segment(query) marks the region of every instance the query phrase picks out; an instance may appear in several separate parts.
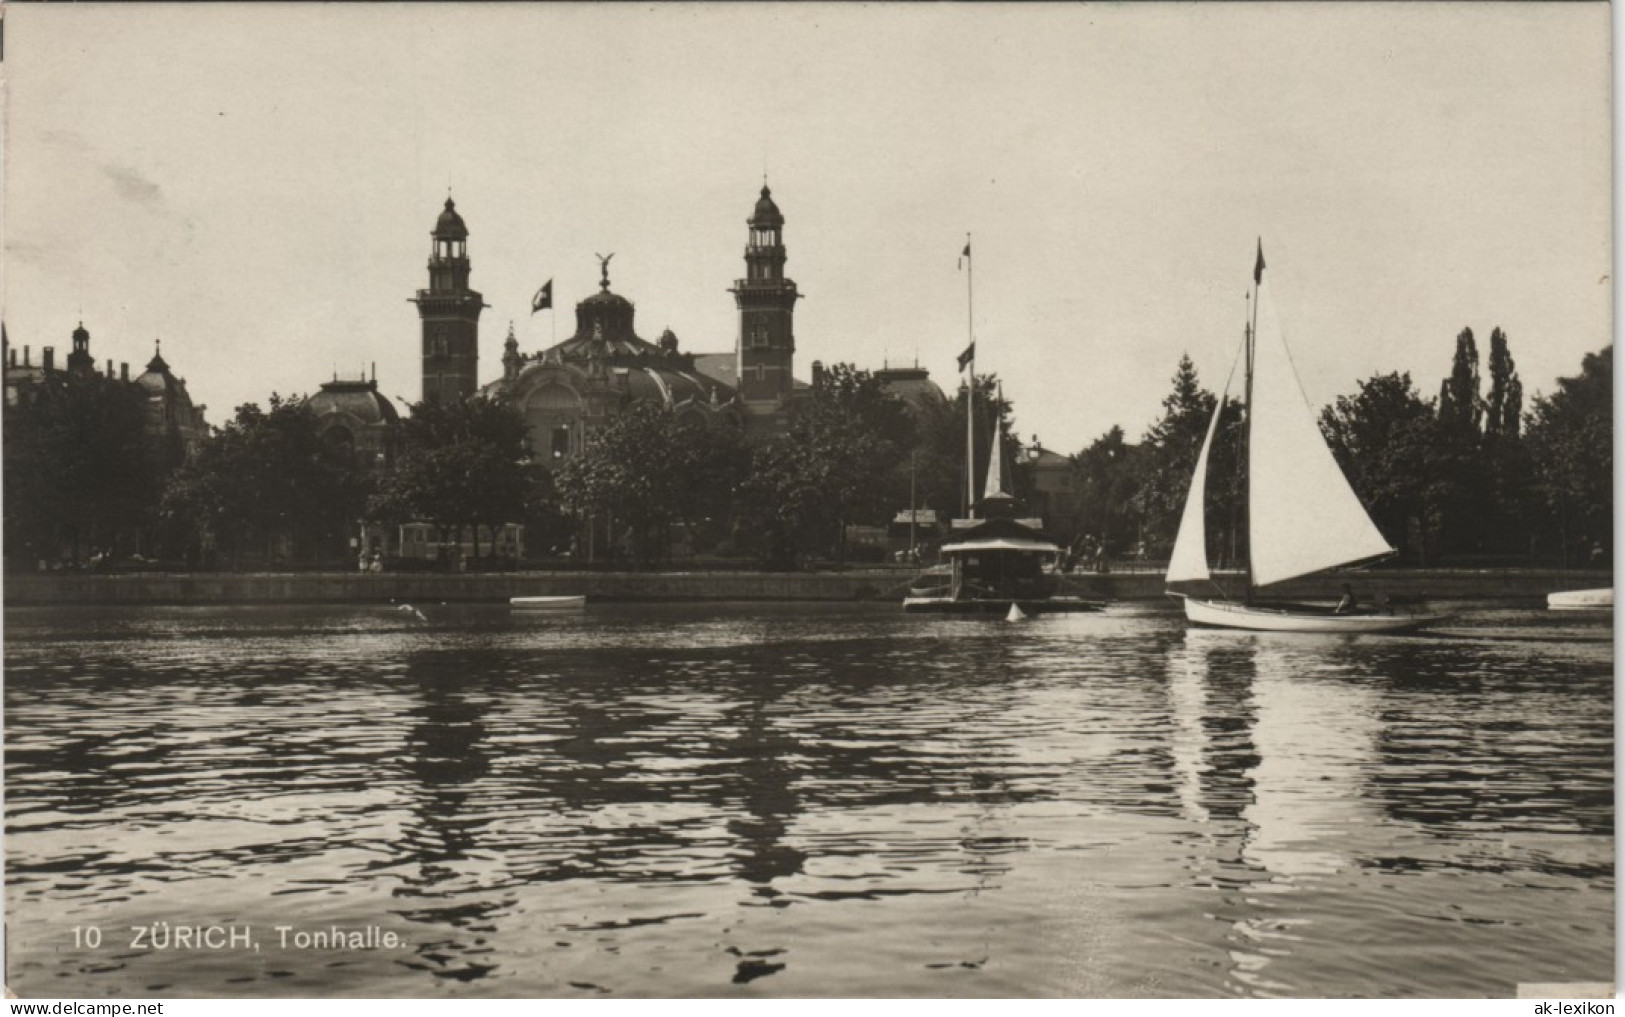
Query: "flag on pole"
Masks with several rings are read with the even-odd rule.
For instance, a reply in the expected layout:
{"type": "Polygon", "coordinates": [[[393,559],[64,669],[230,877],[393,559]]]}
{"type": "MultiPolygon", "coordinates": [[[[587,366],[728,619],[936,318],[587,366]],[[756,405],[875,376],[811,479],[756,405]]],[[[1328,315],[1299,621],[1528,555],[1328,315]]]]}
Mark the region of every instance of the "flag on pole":
{"type": "Polygon", "coordinates": [[[973,362],[975,353],[975,343],[973,340],[970,345],[958,356],[958,368],[962,373],[969,364],[973,362]]]}
{"type": "Polygon", "coordinates": [[[970,258],[971,254],[971,246],[968,240],[963,249],[957,266],[962,269],[966,259],[970,258]]]}
{"type": "Polygon", "coordinates": [[[553,281],[551,277],[535,294],[532,301],[532,313],[552,307],[552,289],[553,281]]]}
{"type": "Polygon", "coordinates": [[[1265,261],[1262,252],[1261,237],[1258,242],[1257,257],[1255,267],[1255,285],[1261,284],[1262,274],[1265,268],[1265,261]]]}

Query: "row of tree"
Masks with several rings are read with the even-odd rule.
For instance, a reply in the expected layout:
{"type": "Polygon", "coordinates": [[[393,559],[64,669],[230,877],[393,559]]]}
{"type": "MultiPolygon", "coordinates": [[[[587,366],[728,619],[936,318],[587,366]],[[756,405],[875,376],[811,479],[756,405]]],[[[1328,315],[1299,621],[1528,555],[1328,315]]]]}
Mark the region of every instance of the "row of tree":
{"type": "MultiPolygon", "coordinates": [[[[752,441],[734,428],[689,422],[656,403],[631,403],[588,437],[584,451],[551,470],[532,457],[524,419],[512,406],[480,396],[458,404],[419,403],[398,423],[386,464],[362,465],[349,446],[326,440],[302,400],[271,397],[267,409],[245,404],[182,466],[179,449],[145,432],[139,394],[105,379],[65,377],[5,411],[6,560],[14,565],[101,550],[234,565],[258,562],[331,562],[346,554],[359,523],[430,522],[446,541],[508,522],[523,522],[532,551],[571,547],[647,567],[670,560],[676,543],[788,567],[847,558],[849,524],[883,525],[909,505],[953,516],[964,506],[966,398],[977,401],[976,477],[985,471],[995,419],[1002,421],[1006,455],[1018,462],[1019,447],[994,378],[980,378],[974,392],[904,404],[868,373],[840,364],[824,373],[778,437],[752,441]]],[[[1430,399],[1403,373],[1378,374],[1322,410],[1319,423],[1334,453],[1384,534],[1409,564],[1536,561],[1582,564],[1607,556],[1612,546],[1612,348],[1587,356],[1579,372],[1524,411],[1522,389],[1505,334],[1491,333],[1485,383],[1472,330],[1459,334],[1451,371],[1430,399]]],[[[1120,555],[1166,556],[1177,528],[1194,462],[1217,401],[1184,357],[1156,423],[1134,444],[1116,426],[1073,457],[1075,498],[1068,516],[1047,520],[1052,529],[1120,555]]],[[[1206,500],[1210,550],[1235,562],[1246,554],[1242,407],[1228,400],[1210,462],[1206,500]]],[[[1018,497],[1030,495],[1031,477],[1017,471],[1018,497]]]]}
{"type": "MultiPolygon", "coordinates": [[[[1612,346],[1584,358],[1579,376],[1559,379],[1556,390],[1524,410],[1522,387],[1505,333],[1496,328],[1490,335],[1486,383],[1473,332],[1465,328],[1458,336],[1452,366],[1434,399],[1419,393],[1408,373],[1377,374],[1320,411],[1320,427],[1355,491],[1404,562],[1414,565],[1534,562],[1588,564],[1610,558],[1612,546],[1612,346]]],[[[1176,533],[1194,463],[1218,397],[1202,387],[1190,359],[1182,357],[1159,419],[1135,445],[1115,426],[1074,457],[1081,495],[1070,525],[1104,543],[1111,554],[1140,549],[1153,556],[1166,556],[1176,533]]],[[[1246,556],[1245,474],[1240,461],[1245,419],[1239,403],[1228,399],[1211,454],[1205,501],[1209,548],[1222,558],[1238,563],[1246,556]]]]}
{"type": "MultiPolygon", "coordinates": [[[[359,524],[429,523],[449,545],[472,533],[478,558],[481,529],[520,521],[533,553],[559,548],[648,567],[671,559],[674,541],[782,567],[846,558],[848,524],[884,524],[910,503],[954,513],[963,495],[965,394],[928,400],[912,411],[870,373],[838,364],[824,373],[778,437],[751,441],[738,428],[693,422],[654,402],[631,402],[589,435],[584,451],[553,469],[534,460],[522,414],[502,401],[478,396],[459,403],[419,402],[395,426],[383,464],[362,461],[348,444],[327,440],[303,399],[271,396],[267,408],[245,404],[183,464],[179,455],[162,458],[143,437],[140,394],[102,379],[57,378],[24,404],[8,407],[5,424],[7,561],[31,569],[36,559],[83,561],[102,552],[226,566],[333,563],[349,555],[359,524]]],[[[996,395],[996,378],[977,385],[979,470],[985,468],[995,415],[1003,421],[1010,448],[1009,405],[996,395]]]]}
{"type": "MultiPolygon", "coordinates": [[[[681,532],[698,545],[748,554],[775,568],[795,567],[816,559],[846,561],[849,525],[884,525],[906,506],[934,507],[946,517],[960,505],[964,482],[966,390],[952,399],[928,398],[910,408],[888,391],[876,376],[844,364],[825,370],[806,401],[794,409],[785,433],[752,443],[735,430],[685,423],[657,404],[636,404],[595,433],[581,455],[566,462],[555,476],[560,506],[574,517],[616,521],[636,564],[648,566],[669,556],[672,533],[681,532]]],[[[977,418],[987,422],[975,452],[984,470],[997,417],[1013,454],[1016,440],[1009,433],[1010,405],[997,395],[997,379],[988,377],[976,385],[977,418]]]]}

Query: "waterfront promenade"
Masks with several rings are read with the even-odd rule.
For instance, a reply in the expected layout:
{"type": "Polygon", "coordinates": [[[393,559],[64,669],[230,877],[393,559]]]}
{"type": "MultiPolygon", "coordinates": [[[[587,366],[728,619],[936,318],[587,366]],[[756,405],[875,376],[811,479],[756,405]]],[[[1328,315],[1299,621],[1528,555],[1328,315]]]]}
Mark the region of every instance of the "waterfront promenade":
{"type": "MultiPolygon", "coordinates": [[[[917,570],[896,567],[814,572],[743,571],[427,573],[296,572],[278,573],[56,573],[7,575],[2,596],[6,605],[387,602],[493,602],[516,596],[581,595],[604,601],[898,601],[917,570]]],[[[1364,600],[1387,596],[1397,601],[1543,599],[1550,591],[1612,586],[1612,573],[1604,570],[1552,569],[1396,569],[1324,574],[1282,584],[1270,594],[1290,598],[1335,598],[1343,583],[1349,583],[1364,600]]],[[[1164,595],[1161,571],[1118,571],[1105,573],[1074,573],[1064,578],[1067,592],[1115,600],[1145,600],[1164,595]]],[[[1239,578],[1219,575],[1221,583],[1239,578]]]]}

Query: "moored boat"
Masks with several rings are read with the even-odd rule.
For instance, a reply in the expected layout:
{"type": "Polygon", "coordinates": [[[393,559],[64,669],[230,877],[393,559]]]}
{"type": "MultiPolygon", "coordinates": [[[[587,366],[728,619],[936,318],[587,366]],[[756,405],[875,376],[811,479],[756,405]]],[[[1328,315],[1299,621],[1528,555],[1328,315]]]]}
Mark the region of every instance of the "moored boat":
{"type": "Polygon", "coordinates": [[[1548,609],[1555,610],[1598,611],[1611,611],[1613,607],[1613,588],[1601,588],[1555,592],[1548,595],[1547,599],[1548,609]]]}
{"type": "MultiPolygon", "coordinates": [[[[1105,602],[1061,593],[1062,578],[1055,568],[1063,552],[1061,545],[1041,529],[1041,519],[1017,519],[1020,509],[1003,449],[1005,435],[996,409],[982,498],[976,497],[976,340],[971,332],[969,345],[960,357],[961,370],[968,369],[966,388],[967,429],[964,519],[954,521],[961,531],[940,546],[943,563],[920,573],[903,600],[903,610],[912,613],[998,614],[1013,622],[1032,614],[1100,611],[1105,602]]],[[[968,267],[971,253],[969,233],[961,262],[968,267]]],[[[1003,404],[1002,385],[995,405],[1003,404]]],[[[967,271],[967,297],[971,277],[967,271]]]]}
{"type": "Polygon", "coordinates": [[[1258,602],[1256,594],[1263,587],[1341,567],[1372,563],[1394,553],[1353,491],[1321,433],[1296,374],[1263,274],[1265,266],[1260,243],[1256,264],[1253,312],[1237,362],[1245,364],[1243,405],[1246,416],[1247,536],[1246,600],[1240,602],[1225,596],[1205,597],[1173,585],[1210,582],[1204,501],[1209,458],[1229,386],[1221,392],[1197,459],[1166,577],[1169,594],[1182,598],[1186,617],[1192,624],[1259,631],[1334,633],[1400,632],[1420,628],[1444,616],[1359,608],[1350,588],[1336,607],[1292,604],[1271,605],[1258,602]]]}
{"type": "Polygon", "coordinates": [[[1022,614],[1063,613],[1102,610],[1105,602],[1059,593],[1061,578],[1050,567],[1063,551],[1059,544],[1044,532],[1013,518],[996,518],[980,522],[941,546],[946,565],[922,573],[903,600],[903,610],[913,613],[994,614],[1008,616],[1013,604],[1022,614]]]}
{"type": "Polygon", "coordinates": [[[584,608],[586,600],[585,595],[557,595],[555,596],[527,596],[511,597],[509,601],[510,607],[514,609],[537,610],[578,610],[584,608]]]}

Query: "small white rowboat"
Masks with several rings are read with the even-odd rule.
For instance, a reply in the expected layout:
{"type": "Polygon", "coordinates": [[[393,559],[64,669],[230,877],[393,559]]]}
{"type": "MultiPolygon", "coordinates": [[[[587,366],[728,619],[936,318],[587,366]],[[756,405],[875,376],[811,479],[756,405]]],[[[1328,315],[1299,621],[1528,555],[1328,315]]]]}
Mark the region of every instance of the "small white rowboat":
{"type": "Polygon", "coordinates": [[[578,610],[584,608],[586,600],[585,595],[573,595],[569,596],[527,596],[510,598],[510,607],[514,609],[539,610],[578,610]]]}
{"type": "Polygon", "coordinates": [[[1604,588],[1555,592],[1548,595],[1548,608],[1554,610],[1573,610],[1604,611],[1613,610],[1613,588],[1604,588]]]}

